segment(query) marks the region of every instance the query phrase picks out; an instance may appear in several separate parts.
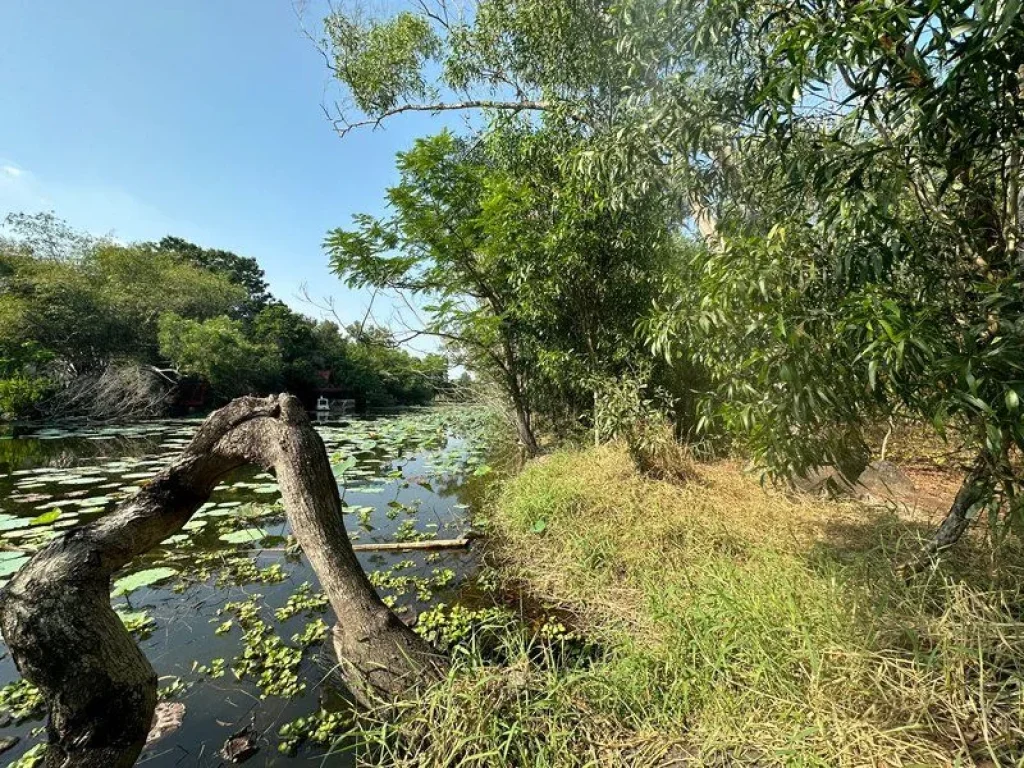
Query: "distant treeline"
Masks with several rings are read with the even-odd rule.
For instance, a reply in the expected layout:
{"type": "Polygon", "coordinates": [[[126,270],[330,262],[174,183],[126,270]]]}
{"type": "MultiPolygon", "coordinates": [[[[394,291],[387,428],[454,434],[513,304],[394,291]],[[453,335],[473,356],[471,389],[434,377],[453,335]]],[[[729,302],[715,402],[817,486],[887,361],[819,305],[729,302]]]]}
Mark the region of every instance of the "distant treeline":
{"type": "Polygon", "coordinates": [[[388,331],[356,325],[345,328],[296,313],[269,293],[262,269],[253,258],[206,248],[169,236],[156,243],[123,244],[78,233],[51,213],[9,215],[0,245],[0,417],[9,418],[117,417],[160,413],[176,406],[213,406],[240,394],[290,391],[311,404],[322,392],[331,398],[353,398],[359,407],[426,403],[448,386],[446,359],[441,355],[414,356],[399,347],[388,331]]]}

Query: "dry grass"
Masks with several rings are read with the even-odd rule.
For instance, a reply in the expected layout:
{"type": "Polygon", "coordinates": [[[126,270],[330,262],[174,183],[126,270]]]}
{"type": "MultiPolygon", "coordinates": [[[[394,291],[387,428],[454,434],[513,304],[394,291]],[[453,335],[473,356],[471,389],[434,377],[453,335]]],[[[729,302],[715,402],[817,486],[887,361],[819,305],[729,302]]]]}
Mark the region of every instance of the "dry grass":
{"type": "Polygon", "coordinates": [[[526,646],[511,649],[512,666],[496,668],[468,655],[445,682],[399,713],[396,729],[376,737],[389,748],[388,763],[425,766],[788,765],[815,766],[1014,765],[1024,758],[1022,679],[1024,636],[1021,558],[1008,552],[996,560],[975,544],[911,584],[899,580],[892,569],[919,535],[913,524],[883,510],[767,492],[732,464],[701,465],[696,478],[683,485],[638,476],[623,449],[606,447],[582,452],[562,452],[531,465],[504,489],[493,515],[508,578],[522,581],[535,593],[578,614],[583,632],[605,650],[596,662],[569,666],[539,663],[526,646]]]}

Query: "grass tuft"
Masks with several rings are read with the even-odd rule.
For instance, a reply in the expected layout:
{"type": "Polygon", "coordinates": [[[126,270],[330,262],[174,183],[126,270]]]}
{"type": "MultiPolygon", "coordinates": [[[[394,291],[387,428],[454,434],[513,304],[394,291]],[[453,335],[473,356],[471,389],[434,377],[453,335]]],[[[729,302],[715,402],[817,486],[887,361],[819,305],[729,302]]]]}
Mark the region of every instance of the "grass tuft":
{"type": "Polygon", "coordinates": [[[363,736],[379,763],[405,766],[545,766],[766,765],[811,766],[1012,765],[1024,759],[1024,631],[1021,557],[1009,551],[996,559],[975,543],[910,584],[895,576],[892,569],[925,530],[891,511],[767,492],[731,464],[696,465],[687,484],[663,482],[639,475],[622,448],[603,447],[581,452],[562,452],[533,463],[506,485],[491,515],[507,579],[578,617],[578,629],[600,654],[539,654],[537,640],[520,627],[505,630],[501,666],[469,648],[458,654],[449,678],[404,704],[384,709],[363,721],[363,736]]]}

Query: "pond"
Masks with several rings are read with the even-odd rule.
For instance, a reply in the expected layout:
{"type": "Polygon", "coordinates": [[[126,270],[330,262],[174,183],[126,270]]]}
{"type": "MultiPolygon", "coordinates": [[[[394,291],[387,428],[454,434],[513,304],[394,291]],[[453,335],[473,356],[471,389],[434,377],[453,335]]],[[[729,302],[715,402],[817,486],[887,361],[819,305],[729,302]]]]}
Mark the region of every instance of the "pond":
{"type": "MultiPolygon", "coordinates": [[[[348,753],[326,754],[336,734],[343,732],[348,710],[343,691],[328,679],[331,662],[322,640],[334,618],[319,590],[316,577],[290,535],[274,476],[247,468],[229,476],[183,530],[116,577],[111,600],[160,676],[160,700],[185,704],[182,725],[147,748],[138,764],[156,767],[223,765],[218,752],[226,738],[248,726],[259,732],[259,752],[250,764],[273,766],[353,764],[348,753]]],[[[469,529],[470,514],[492,472],[486,458],[491,415],[483,408],[464,407],[423,410],[316,425],[329,453],[343,498],[346,527],[354,544],[458,537],[469,529]]],[[[193,434],[200,420],[166,420],[111,427],[74,429],[46,428],[0,437],[0,585],[5,583],[35,550],[66,529],[104,515],[175,458],[193,434]]],[[[475,567],[473,550],[358,552],[359,559],[383,598],[407,621],[456,596],[460,585],[475,567]]],[[[10,656],[0,644],[0,711],[0,736],[20,739],[0,760],[17,760],[45,739],[43,711],[19,678],[10,656]]]]}

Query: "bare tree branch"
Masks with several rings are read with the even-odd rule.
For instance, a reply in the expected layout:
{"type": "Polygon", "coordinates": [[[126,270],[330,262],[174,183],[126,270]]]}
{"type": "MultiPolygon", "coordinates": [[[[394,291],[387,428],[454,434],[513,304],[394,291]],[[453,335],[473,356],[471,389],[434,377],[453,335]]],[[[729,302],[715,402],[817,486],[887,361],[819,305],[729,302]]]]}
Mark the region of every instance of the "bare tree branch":
{"type": "Polygon", "coordinates": [[[550,111],[556,107],[555,102],[534,100],[515,100],[509,101],[485,99],[473,99],[459,102],[439,102],[428,104],[405,104],[385,111],[377,116],[354,122],[349,122],[344,118],[328,116],[337,133],[343,137],[356,128],[370,126],[376,129],[387,119],[408,112],[427,112],[436,114],[447,111],[464,111],[478,109],[492,109],[512,112],[531,111],[550,111]]]}

